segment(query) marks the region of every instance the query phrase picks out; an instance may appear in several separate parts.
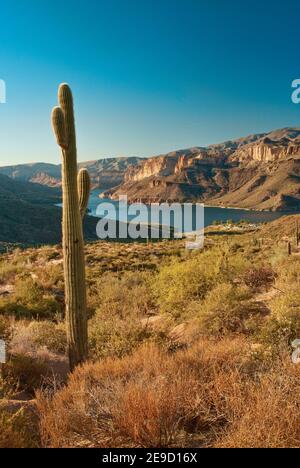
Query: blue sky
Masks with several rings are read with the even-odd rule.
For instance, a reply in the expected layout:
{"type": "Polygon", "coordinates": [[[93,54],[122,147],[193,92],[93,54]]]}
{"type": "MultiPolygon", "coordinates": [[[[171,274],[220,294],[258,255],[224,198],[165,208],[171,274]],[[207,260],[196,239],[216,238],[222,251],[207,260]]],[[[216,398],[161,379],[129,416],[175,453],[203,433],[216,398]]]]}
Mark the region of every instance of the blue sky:
{"type": "Polygon", "coordinates": [[[75,97],[79,161],[114,156],[148,156],[197,145],[205,145],[249,134],[287,126],[300,126],[300,107],[291,103],[291,81],[300,77],[299,42],[299,30],[300,8],[298,0],[275,1],[195,0],[79,0],[73,1],[1,0],[0,56],[0,78],[7,82],[7,104],[0,104],[0,164],[40,161],[59,163],[60,155],[52,134],[50,123],[51,108],[56,104],[57,85],[61,82],[69,82],[75,97]]]}

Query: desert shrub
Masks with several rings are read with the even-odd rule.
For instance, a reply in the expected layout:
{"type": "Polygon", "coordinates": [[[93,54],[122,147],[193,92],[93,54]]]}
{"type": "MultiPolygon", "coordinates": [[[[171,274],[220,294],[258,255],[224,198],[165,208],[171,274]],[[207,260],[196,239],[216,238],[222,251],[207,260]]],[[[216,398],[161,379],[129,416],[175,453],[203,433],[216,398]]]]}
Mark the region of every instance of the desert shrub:
{"type": "Polygon", "coordinates": [[[104,275],[102,279],[96,285],[94,289],[93,302],[93,307],[97,307],[96,312],[89,322],[89,340],[91,352],[94,357],[101,358],[107,356],[122,356],[130,352],[143,341],[151,337],[151,331],[144,326],[141,321],[145,317],[151,306],[151,299],[146,281],[149,276],[138,275],[131,273],[126,273],[120,278],[110,275],[104,275]]]}
{"type": "Polygon", "coordinates": [[[236,242],[233,242],[230,247],[230,252],[235,253],[236,253],[241,250],[242,251],[243,251],[243,247],[240,243],[236,242]]]}
{"type": "Polygon", "coordinates": [[[9,319],[5,317],[0,315],[0,339],[5,341],[8,342],[11,336],[12,331],[11,326],[10,320],[9,319]]]}
{"type": "Polygon", "coordinates": [[[12,414],[2,409],[0,411],[0,448],[34,448],[38,446],[39,440],[37,423],[35,423],[34,418],[23,409],[21,409],[14,414],[12,414]]]}
{"type": "Polygon", "coordinates": [[[267,345],[277,354],[279,348],[288,349],[292,341],[300,336],[300,293],[297,289],[293,289],[284,293],[280,294],[272,300],[270,304],[271,314],[266,319],[261,329],[257,331],[258,340],[267,345]]]}
{"type": "Polygon", "coordinates": [[[46,268],[40,268],[38,271],[38,276],[39,282],[42,286],[43,288],[48,289],[53,289],[53,287],[63,290],[63,269],[62,264],[56,265],[47,264],[46,268]]]}
{"type": "Polygon", "coordinates": [[[258,340],[268,347],[272,353],[277,354],[281,348],[287,350],[293,340],[300,337],[300,274],[299,270],[300,264],[300,259],[293,257],[288,259],[280,260],[275,267],[277,275],[275,285],[276,296],[269,302],[269,307],[271,312],[264,322],[262,327],[257,330],[257,334],[258,340]]]}
{"type": "Polygon", "coordinates": [[[65,327],[65,323],[56,324],[52,322],[46,321],[35,322],[30,323],[28,327],[29,337],[31,337],[32,342],[35,346],[40,347],[46,347],[50,351],[57,353],[65,354],[67,347],[67,340],[65,327]]]}
{"type": "Polygon", "coordinates": [[[61,315],[61,305],[55,300],[53,296],[45,294],[44,290],[40,285],[30,278],[21,278],[16,281],[15,286],[15,292],[9,297],[0,299],[0,314],[12,315],[18,318],[52,318],[56,315],[61,315]]]}
{"type": "Polygon", "coordinates": [[[42,382],[48,371],[48,368],[45,362],[39,359],[35,359],[29,356],[19,354],[18,355],[11,356],[10,360],[3,366],[3,376],[5,381],[9,382],[9,386],[16,391],[20,391],[25,390],[32,393],[41,386],[42,382]]]}
{"type": "Polygon", "coordinates": [[[292,448],[299,447],[300,433],[300,415],[298,410],[300,394],[300,367],[292,364],[289,355],[287,357],[279,361],[277,365],[273,365],[273,368],[264,374],[260,375],[259,379],[255,382],[249,382],[248,392],[248,399],[238,417],[233,418],[230,425],[225,429],[222,432],[214,443],[214,446],[220,448],[292,448]]]}
{"type": "Polygon", "coordinates": [[[37,404],[40,416],[43,446],[60,447],[70,447],[79,441],[93,447],[137,446],[152,447],[181,446],[189,442],[201,444],[206,440],[209,427],[214,434],[222,427],[226,419],[230,420],[236,408],[242,410],[243,373],[247,367],[245,342],[229,340],[222,343],[203,342],[186,352],[181,352],[171,355],[152,345],[143,346],[132,355],[122,359],[109,359],[79,368],[72,375],[67,386],[51,397],[39,392],[37,396],[37,404]],[[239,366],[241,373],[236,370],[239,366]]]}
{"type": "Polygon", "coordinates": [[[175,318],[184,317],[190,301],[203,298],[206,294],[216,283],[222,274],[223,256],[219,249],[212,252],[209,251],[192,257],[184,261],[175,261],[170,265],[165,266],[161,268],[159,273],[153,278],[152,285],[153,294],[162,313],[167,313],[172,314],[175,318]]]}
{"type": "Polygon", "coordinates": [[[201,332],[209,334],[224,334],[234,332],[247,332],[247,322],[251,317],[259,314],[259,310],[252,305],[249,301],[251,295],[248,288],[236,286],[229,283],[221,283],[211,290],[207,295],[204,301],[194,305],[194,312],[198,318],[198,322],[201,332]]]}
{"type": "Polygon", "coordinates": [[[126,319],[99,312],[97,312],[95,316],[89,323],[89,341],[90,351],[94,358],[101,358],[109,356],[117,356],[119,357],[129,353],[144,340],[150,337],[150,332],[146,328],[142,326],[138,318],[132,315],[126,319]]]}
{"type": "Polygon", "coordinates": [[[162,313],[170,313],[176,318],[184,319],[188,313],[190,302],[202,300],[211,289],[217,284],[227,282],[234,282],[249,266],[248,262],[239,251],[227,246],[225,247],[214,247],[206,251],[197,253],[189,257],[184,261],[175,261],[170,265],[163,266],[157,275],[153,277],[152,284],[153,294],[162,313]]]}
{"type": "Polygon", "coordinates": [[[300,367],[292,364],[289,356],[282,356],[269,368],[261,367],[250,359],[248,343],[244,340],[228,338],[217,341],[203,340],[188,350],[169,355],[153,345],[143,346],[132,355],[122,359],[109,359],[79,368],[71,375],[68,385],[52,395],[38,392],[37,399],[40,421],[42,444],[48,447],[70,447],[74,446],[101,447],[193,447],[292,447],[299,446],[300,432],[300,417],[298,409],[300,394],[300,367]]]}
{"type": "Polygon", "coordinates": [[[121,277],[108,273],[104,274],[98,281],[89,288],[89,294],[91,297],[89,301],[90,307],[104,312],[108,310],[113,315],[117,315],[121,317],[125,317],[131,313],[137,313],[141,316],[146,315],[152,306],[150,291],[148,284],[149,273],[140,273],[124,272],[121,277]]]}
{"type": "Polygon", "coordinates": [[[285,258],[277,261],[275,268],[277,275],[277,279],[276,283],[280,288],[280,286],[284,287],[286,285],[300,284],[300,259],[297,257],[291,257],[287,258],[285,255],[285,258]]]}
{"type": "Polygon", "coordinates": [[[22,258],[14,257],[8,261],[7,260],[7,259],[0,260],[0,284],[3,283],[7,283],[13,280],[17,274],[19,274],[23,271],[24,262],[22,258]]]}
{"type": "Polygon", "coordinates": [[[276,273],[272,268],[268,267],[262,267],[258,268],[252,268],[246,271],[242,276],[243,281],[245,285],[254,290],[264,287],[267,288],[274,284],[276,277],[276,273]]]}

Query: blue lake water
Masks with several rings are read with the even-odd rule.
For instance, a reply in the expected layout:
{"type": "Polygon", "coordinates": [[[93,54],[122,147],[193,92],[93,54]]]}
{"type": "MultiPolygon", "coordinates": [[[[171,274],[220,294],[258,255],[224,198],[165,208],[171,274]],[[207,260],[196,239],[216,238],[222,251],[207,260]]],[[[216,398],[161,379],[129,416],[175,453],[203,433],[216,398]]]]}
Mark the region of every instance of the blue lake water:
{"type": "MultiPolygon", "coordinates": [[[[221,221],[225,222],[229,220],[236,222],[243,220],[254,223],[269,222],[279,218],[284,215],[291,214],[290,212],[277,212],[257,211],[227,208],[209,207],[205,207],[204,214],[205,221],[205,226],[209,226],[215,221],[221,221]]],[[[116,216],[108,216],[109,218],[114,219],[118,218],[118,202],[107,199],[100,199],[99,196],[102,190],[95,190],[91,193],[89,207],[90,211],[93,216],[97,216],[96,212],[99,205],[106,202],[113,203],[116,208],[116,216]]],[[[144,223],[149,221],[145,218],[144,223]]]]}

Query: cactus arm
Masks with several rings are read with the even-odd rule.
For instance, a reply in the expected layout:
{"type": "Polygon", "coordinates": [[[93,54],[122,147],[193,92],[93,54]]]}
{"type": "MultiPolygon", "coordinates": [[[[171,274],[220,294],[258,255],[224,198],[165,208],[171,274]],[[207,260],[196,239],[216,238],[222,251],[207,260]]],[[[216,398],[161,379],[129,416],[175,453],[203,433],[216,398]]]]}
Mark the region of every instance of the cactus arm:
{"type": "Polygon", "coordinates": [[[87,208],[88,204],[91,186],[90,177],[88,172],[87,169],[83,168],[79,171],[78,176],[78,189],[79,203],[79,207],[82,220],[83,219],[86,213],[87,208]]]}
{"type": "Polygon", "coordinates": [[[57,106],[53,109],[52,114],[52,124],[53,128],[56,138],[58,144],[62,149],[66,149],[67,145],[66,136],[65,126],[64,115],[61,108],[57,106]]]}

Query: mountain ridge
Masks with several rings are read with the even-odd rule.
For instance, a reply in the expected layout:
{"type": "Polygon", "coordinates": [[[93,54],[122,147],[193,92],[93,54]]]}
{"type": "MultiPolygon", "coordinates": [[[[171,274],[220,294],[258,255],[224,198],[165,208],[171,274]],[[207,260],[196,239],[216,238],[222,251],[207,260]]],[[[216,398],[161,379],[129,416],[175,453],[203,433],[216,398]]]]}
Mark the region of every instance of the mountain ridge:
{"type": "MultiPolygon", "coordinates": [[[[123,180],[123,175],[129,165],[137,164],[137,162],[142,158],[134,157],[119,157],[115,158],[106,158],[86,161],[78,164],[79,168],[86,167],[89,171],[92,181],[94,187],[100,185],[105,188],[109,188],[120,184],[123,180]]],[[[61,164],[54,164],[42,162],[36,162],[38,163],[33,163],[4,166],[0,167],[0,174],[6,175],[13,179],[20,181],[32,182],[51,187],[61,187],[61,164]]]]}
{"type": "Polygon", "coordinates": [[[142,201],[146,203],[167,201],[171,202],[175,201],[184,202],[197,201],[224,207],[236,207],[261,210],[290,211],[300,210],[300,128],[288,127],[268,133],[255,134],[235,140],[231,140],[206,147],[194,147],[189,149],[176,151],[144,160],[135,166],[129,167],[124,176],[124,183],[104,193],[104,197],[118,198],[120,194],[127,194],[129,201],[142,201]]]}
{"type": "MultiPolygon", "coordinates": [[[[127,194],[129,201],[142,201],[146,203],[168,201],[201,201],[211,205],[236,207],[261,210],[291,211],[300,210],[300,127],[287,127],[267,132],[255,134],[203,147],[196,146],[146,158],[130,157],[106,158],[79,163],[79,167],[85,167],[89,170],[93,188],[103,188],[103,196],[116,199],[120,195],[127,194]]],[[[21,165],[0,167],[0,172],[17,180],[24,180],[52,187],[61,187],[61,166],[44,163],[32,163],[21,165]]]]}

